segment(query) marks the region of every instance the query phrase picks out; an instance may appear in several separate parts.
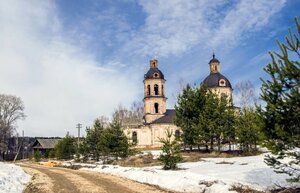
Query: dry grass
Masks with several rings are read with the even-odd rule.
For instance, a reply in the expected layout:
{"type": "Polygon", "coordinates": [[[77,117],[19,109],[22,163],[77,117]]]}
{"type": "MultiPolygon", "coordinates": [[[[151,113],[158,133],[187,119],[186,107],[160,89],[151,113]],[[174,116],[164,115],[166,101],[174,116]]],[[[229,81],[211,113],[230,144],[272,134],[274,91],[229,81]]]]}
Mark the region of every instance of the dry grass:
{"type": "Polygon", "coordinates": [[[239,193],[265,193],[262,191],[260,191],[252,189],[250,187],[242,185],[237,185],[233,186],[230,190],[233,190],[239,193]]]}
{"type": "Polygon", "coordinates": [[[299,193],[300,192],[300,188],[278,188],[280,189],[275,189],[270,191],[270,193],[299,193]]]}
{"type": "Polygon", "coordinates": [[[138,167],[143,167],[152,166],[161,165],[161,162],[156,159],[153,159],[153,155],[152,154],[149,154],[145,155],[131,156],[124,160],[113,161],[115,162],[113,164],[121,165],[121,166],[138,167]]]}

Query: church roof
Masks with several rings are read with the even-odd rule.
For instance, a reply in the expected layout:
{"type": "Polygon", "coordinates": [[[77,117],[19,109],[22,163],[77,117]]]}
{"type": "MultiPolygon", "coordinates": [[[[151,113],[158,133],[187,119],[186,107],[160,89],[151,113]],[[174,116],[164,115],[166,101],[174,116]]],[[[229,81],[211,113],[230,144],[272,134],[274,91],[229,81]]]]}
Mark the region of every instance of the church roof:
{"type": "Polygon", "coordinates": [[[144,79],[164,79],[164,74],[157,68],[150,68],[146,74],[144,75],[144,79]],[[158,76],[156,78],[154,75],[156,72],[158,76]]]}
{"type": "Polygon", "coordinates": [[[150,123],[153,124],[174,124],[174,121],[176,114],[174,109],[167,109],[165,114],[164,116],[157,119],[150,123]]]}
{"type": "Polygon", "coordinates": [[[231,83],[230,82],[225,76],[220,73],[210,73],[210,75],[205,78],[203,82],[203,84],[210,88],[217,87],[221,87],[219,86],[219,82],[222,78],[223,79],[227,82],[225,82],[225,86],[223,87],[230,87],[232,89],[231,83]]]}

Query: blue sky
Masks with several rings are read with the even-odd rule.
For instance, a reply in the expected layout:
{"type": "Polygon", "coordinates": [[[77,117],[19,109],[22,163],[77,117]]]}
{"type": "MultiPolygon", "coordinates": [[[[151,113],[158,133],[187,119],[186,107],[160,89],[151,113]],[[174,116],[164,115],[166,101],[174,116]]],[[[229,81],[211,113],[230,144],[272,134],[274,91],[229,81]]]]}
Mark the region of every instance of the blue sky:
{"type": "Polygon", "coordinates": [[[118,105],[130,106],[131,102],[143,100],[143,76],[149,68],[149,60],[155,57],[159,60],[159,67],[165,75],[167,82],[168,107],[173,108],[175,101],[174,93],[178,90],[180,81],[198,85],[209,74],[208,63],[212,56],[213,50],[221,63],[221,71],[231,82],[233,86],[244,80],[251,80],[255,87],[258,95],[260,84],[259,77],[266,77],[262,69],[270,60],[267,51],[278,50],[275,39],[282,40],[287,33],[287,27],[295,29],[293,20],[295,16],[299,16],[300,2],[291,0],[244,0],[236,1],[217,0],[213,1],[205,0],[160,0],[122,0],[113,1],[109,0],[60,0],[52,1],[48,0],[10,1],[0,0],[0,69],[2,73],[0,80],[0,89],[1,93],[16,95],[21,97],[25,103],[27,118],[18,123],[18,131],[25,130],[26,135],[37,136],[64,136],[68,130],[72,134],[76,134],[75,124],[79,122],[86,126],[91,125],[94,119],[101,115],[109,116],[118,105]]]}

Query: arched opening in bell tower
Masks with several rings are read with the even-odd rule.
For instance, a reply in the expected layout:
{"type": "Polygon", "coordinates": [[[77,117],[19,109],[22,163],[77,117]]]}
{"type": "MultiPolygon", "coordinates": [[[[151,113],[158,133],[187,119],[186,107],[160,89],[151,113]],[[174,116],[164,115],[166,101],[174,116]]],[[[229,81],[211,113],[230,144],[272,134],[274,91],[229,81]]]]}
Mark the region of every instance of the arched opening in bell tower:
{"type": "Polygon", "coordinates": [[[148,85],[147,88],[147,95],[149,96],[151,92],[150,85],[148,85]]]}
{"type": "Polygon", "coordinates": [[[158,109],[159,105],[160,104],[156,103],[154,105],[154,113],[158,113],[158,109]]]}
{"type": "Polygon", "coordinates": [[[154,95],[158,95],[159,94],[158,89],[158,85],[156,83],[154,86],[154,95]]]}

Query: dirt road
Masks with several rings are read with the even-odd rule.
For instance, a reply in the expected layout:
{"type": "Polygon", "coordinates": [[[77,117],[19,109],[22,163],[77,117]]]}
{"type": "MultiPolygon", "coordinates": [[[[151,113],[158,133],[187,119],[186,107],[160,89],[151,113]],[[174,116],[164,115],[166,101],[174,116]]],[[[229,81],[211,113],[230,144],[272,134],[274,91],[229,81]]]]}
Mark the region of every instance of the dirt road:
{"type": "Polygon", "coordinates": [[[25,193],[132,193],[136,192],[149,193],[161,193],[166,192],[155,187],[139,183],[129,180],[110,175],[98,173],[98,172],[75,170],[68,169],[55,167],[51,167],[27,163],[23,163],[25,164],[20,164],[28,174],[32,175],[33,179],[24,192],[25,193]]]}

